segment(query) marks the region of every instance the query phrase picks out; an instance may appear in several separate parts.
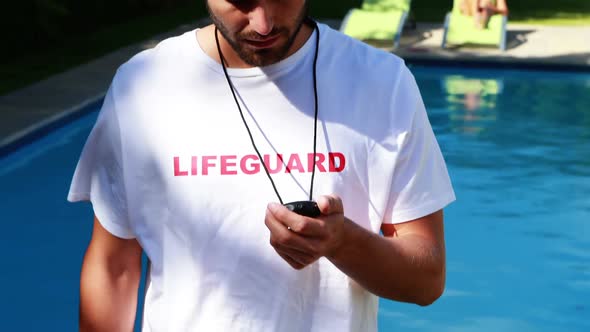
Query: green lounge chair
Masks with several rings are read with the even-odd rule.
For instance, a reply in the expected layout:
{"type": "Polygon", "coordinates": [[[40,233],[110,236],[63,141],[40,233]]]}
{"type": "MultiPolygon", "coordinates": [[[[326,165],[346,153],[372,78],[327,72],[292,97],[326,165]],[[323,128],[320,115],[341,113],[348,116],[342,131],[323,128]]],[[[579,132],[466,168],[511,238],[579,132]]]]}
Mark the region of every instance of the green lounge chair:
{"type": "Polygon", "coordinates": [[[460,5],[462,0],[454,0],[452,11],[447,14],[445,19],[443,39],[441,47],[444,48],[449,44],[457,45],[468,44],[475,44],[482,45],[497,46],[504,52],[506,48],[506,36],[507,16],[498,14],[491,16],[487,28],[481,29],[477,29],[474,24],[474,20],[472,16],[463,15],[460,10],[460,5]]]}
{"type": "Polygon", "coordinates": [[[411,0],[365,0],[360,8],[354,8],[349,11],[341,24],[340,31],[354,38],[362,40],[392,40],[394,49],[398,46],[404,24],[406,20],[410,7],[411,0]]]}

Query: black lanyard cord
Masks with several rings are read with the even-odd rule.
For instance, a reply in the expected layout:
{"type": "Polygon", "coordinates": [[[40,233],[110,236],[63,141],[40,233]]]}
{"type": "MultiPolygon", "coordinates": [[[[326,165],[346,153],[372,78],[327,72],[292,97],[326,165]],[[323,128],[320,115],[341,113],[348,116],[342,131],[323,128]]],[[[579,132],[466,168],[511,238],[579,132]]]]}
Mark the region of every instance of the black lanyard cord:
{"type": "MultiPolygon", "coordinates": [[[[224,74],[229,87],[240,114],[240,116],[244,124],[253,147],[258,156],[261,163],[281,204],[283,204],[283,201],[272,178],[268,169],[256,145],[249,127],[246,121],[235,91],[234,87],[228,74],[225,62],[226,62],[221,50],[218,37],[218,31],[215,27],[215,36],[216,44],[224,74]]],[[[317,73],[316,73],[319,45],[320,33],[316,23],[312,20],[308,20],[313,23],[314,28],[316,32],[316,45],[313,66],[313,77],[314,99],[314,107],[315,111],[314,118],[313,156],[313,165],[310,188],[309,195],[309,200],[312,200],[315,172],[317,137],[318,103],[317,78],[317,73]]]]}
{"type": "Polygon", "coordinates": [[[317,64],[319,49],[319,44],[320,34],[319,29],[315,21],[311,20],[316,31],[316,46],[313,63],[313,79],[314,101],[314,122],[313,145],[313,166],[310,187],[309,196],[309,200],[312,201],[313,190],[316,164],[317,133],[318,111],[319,107],[318,102],[317,75],[317,64]]]}

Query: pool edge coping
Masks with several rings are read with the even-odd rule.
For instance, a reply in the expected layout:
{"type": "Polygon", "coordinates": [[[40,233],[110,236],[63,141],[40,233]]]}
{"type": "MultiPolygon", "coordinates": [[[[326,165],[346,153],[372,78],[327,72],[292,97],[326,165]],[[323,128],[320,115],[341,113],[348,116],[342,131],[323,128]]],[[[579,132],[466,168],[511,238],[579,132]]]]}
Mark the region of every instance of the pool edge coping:
{"type": "MultiPolygon", "coordinates": [[[[440,66],[454,68],[458,67],[467,69],[482,68],[491,68],[511,70],[527,70],[576,73],[585,74],[590,74],[590,66],[571,64],[524,60],[516,61],[513,59],[502,61],[496,58],[456,58],[448,59],[430,56],[413,56],[406,54],[397,54],[393,54],[402,58],[410,68],[412,65],[435,66],[440,66]]],[[[0,141],[0,160],[15,152],[25,146],[32,143],[58,129],[72,122],[86,114],[100,105],[106,94],[106,90],[72,106],[63,111],[57,113],[32,125],[20,130],[0,141]]]]}
{"type": "Polygon", "coordinates": [[[475,68],[517,70],[541,71],[556,72],[562,72],[586,74],[590,74],[590,65],[575,64],[562,62],[525,59],[503,59],[495,57],[479,57],[477,58],[467,57],[445,58],[436,56],[422,55],[401,54],[395,54],[399,56],[409,65],[441,66],[454,68],[458,67],[471,69],[475,68]]]}
{"type": "Polygon", "coordinates": [[[32,125],[20,130],[4,139],[0,143],[0,160],[17,151],[21,148],[38,140],[56,130],[76,120],[89,113],[98,106],[102,104],[106,91],[89,98],[88,98],[77,104],[44,119],[32,125]]]}

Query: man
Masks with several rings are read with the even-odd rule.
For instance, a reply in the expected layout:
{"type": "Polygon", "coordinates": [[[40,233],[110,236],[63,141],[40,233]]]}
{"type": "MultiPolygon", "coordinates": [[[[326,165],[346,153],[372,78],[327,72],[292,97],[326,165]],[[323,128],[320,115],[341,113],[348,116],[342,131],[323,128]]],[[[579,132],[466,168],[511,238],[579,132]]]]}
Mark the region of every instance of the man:
{"type": "Polygon", "coordinates": [[[493,15],[497,14],[504,15],[508,15],[509,12],[506,0],[463,0],[460,4],[460,10],[462,14],[469,16],[473,16],[475,25],[479,29],[483,29],[487,27],[490,19],[493,15]]]}
{"type": "Polygon", "coordinates": [[[414,79],[398,57],[369,47],[308,19],[306,0],[260,1],[209,0],[207,5],[214,24],[170,39],[130,60],[118,70],[75,172],[68,200],[91,200],[95,215],[93,235],[84,259],[81,276],[80,326],[82,331],[131,331],[135,315],[142,249],[150,259],[142,331],[376,331],[378,296],[427,306],[443,293],[445,274],[445,257],[442,208],[455,199],[445,165],[429,123],[414,79]],[[305,217],[276,202],[316,200],[320,215],[305,217]]]}

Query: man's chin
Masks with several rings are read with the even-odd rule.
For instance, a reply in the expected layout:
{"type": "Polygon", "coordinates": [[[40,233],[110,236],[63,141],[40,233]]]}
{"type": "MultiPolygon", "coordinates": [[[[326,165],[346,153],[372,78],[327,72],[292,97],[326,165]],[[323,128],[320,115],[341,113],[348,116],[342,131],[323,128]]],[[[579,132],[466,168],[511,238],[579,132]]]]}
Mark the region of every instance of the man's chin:
{"type": "Polygon", "coordinates": [[[249,65],[259,67],[271,65],[280,61],[286,56],[286,53],[281,50],[271,49],[258,49],[254,50],[243,50],[239,55],[241,59],[249,65]]]}
{"type": "Polygon", "coordinates": [[[239,43],[241,49],[239,50],[238,54],[243,61],[252,66],[267,66],[280,61],[287,56],[288,50],[290,46],[289,38],[282,36],[270,47],[258,47],[242,40],[239,43]]]}
{"type": "Polygon", "coordinates": [[[250,65],[256,67],[263,67],[271,65],[276,63],[283,59],[279,58],[281,57],[274,57],[276,56],[271,57],[262,55],[255,55],[257,56],[252,56],[244,58],[243,57],[244,62],[245,62],[250,65]]]}

